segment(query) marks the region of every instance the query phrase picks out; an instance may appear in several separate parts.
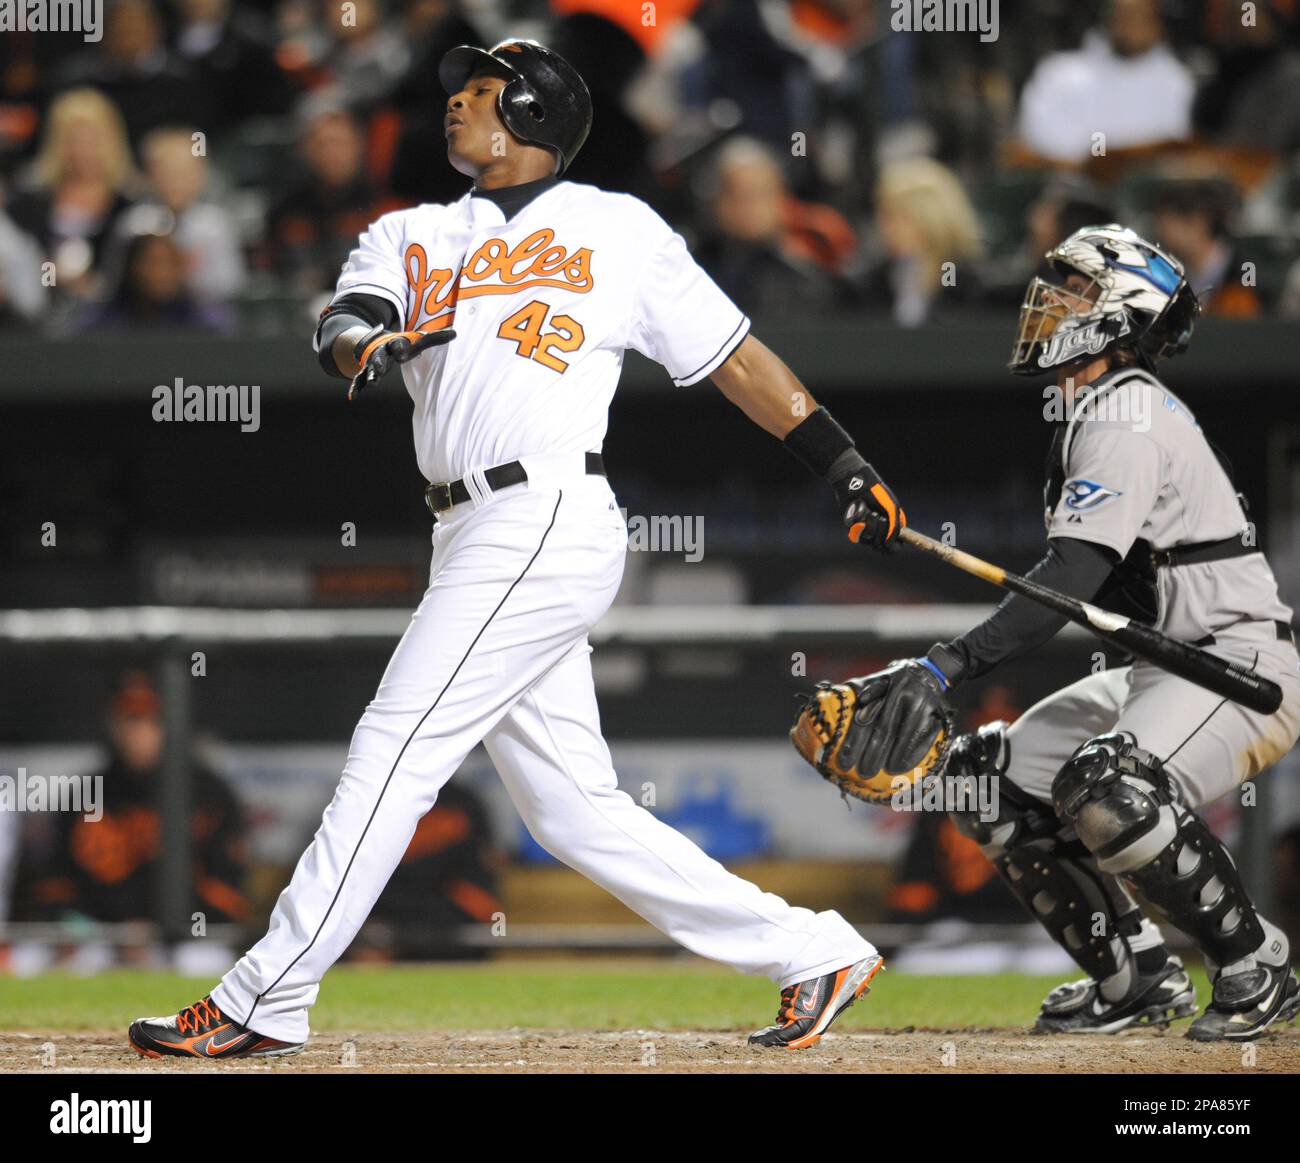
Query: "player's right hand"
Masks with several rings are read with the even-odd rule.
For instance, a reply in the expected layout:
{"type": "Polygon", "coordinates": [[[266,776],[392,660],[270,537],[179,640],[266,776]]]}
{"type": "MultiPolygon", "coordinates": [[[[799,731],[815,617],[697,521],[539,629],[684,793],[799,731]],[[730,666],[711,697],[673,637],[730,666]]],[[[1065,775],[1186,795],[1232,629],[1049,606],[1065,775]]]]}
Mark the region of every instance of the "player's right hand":
{"type": "Polygon", "coordinates": [[[448,328],[431,332],[387,332],[377,328],[358,342],[355,354],[359,364],[359,370],[350,383],[348,394],[349,401],[360,391],[379,380],[393,366],[407,362],[429,348],[447,343],[455,338],[455,330],[448,328]]]}
{"type": "Polygon", "coordinates": [[[841,515],[850,540],[856,543],[865,543],[881,551],[892,551],[897,535],[907,524],[904,510],[891,490],[867,463],[834,482],[832,486],[841,507],[841,515]]]}

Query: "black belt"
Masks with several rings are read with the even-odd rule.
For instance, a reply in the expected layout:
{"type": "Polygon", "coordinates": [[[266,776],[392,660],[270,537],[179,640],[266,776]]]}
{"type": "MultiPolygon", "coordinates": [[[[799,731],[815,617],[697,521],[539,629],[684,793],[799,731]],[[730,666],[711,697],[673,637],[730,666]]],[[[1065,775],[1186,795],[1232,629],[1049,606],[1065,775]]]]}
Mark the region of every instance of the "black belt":
{"type": "MultiPolygon", "coordinates": [[[[471,499],[471,494],[463,479],[448,483],[429,484],[425,491],[426,505],[435,516],[471,499]]],[[[487,469],[483,475],[488,486],[493,492],[528,480],[526,470],[518,460],[487,469]]],[[[602,454],[588,451],[585,455],[585,469],[587,475],[606,476],[602,454]]]]}
{"type": "Polygon", "coordinates": [[[1163,549],[1151,548],[1151,560],[1154,567],[1174,568],[1180,565],[1206,563],[1240,557],[1262,552],[1257,546],[1243,544],[1240,535],[1221,540],[1185,544],[1163,549]]]}
{"type": "MultiPolygon", "coordinates": [[[[1275,628],[1276,636],[1279,641],[1294,643],[1294,635],[1291,625],[1284,621],[1278,620],[1273,623],[1275,628]]],[[[1216,635],[1210,634],[1190,644],[1197,647],[1204,647],[1216,644],[1216,635]]]]}

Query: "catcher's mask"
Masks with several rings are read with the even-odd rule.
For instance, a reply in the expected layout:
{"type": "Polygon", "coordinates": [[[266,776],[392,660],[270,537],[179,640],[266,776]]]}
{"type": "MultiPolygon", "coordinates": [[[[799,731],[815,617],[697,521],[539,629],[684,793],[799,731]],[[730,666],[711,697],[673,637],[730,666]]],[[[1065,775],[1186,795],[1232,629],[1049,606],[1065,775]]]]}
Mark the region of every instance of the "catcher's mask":
{"type": "Polygon", "coordinates": [[[1021,307],[1018,332],[1009,367],[1016,374],[1031,375],[1098,356],[1116,345],[1131,347],[1146,367],[1177,354],[1187,347],[1200,307],[1177,260],[1120,224],[1081,228],[1045,256],[1061,282],[1035,278],[1030,283],[1021,307]],[[1080,276],[1087,284],[1071,290],[1062,284],[1073,275],[1080,276]]]}

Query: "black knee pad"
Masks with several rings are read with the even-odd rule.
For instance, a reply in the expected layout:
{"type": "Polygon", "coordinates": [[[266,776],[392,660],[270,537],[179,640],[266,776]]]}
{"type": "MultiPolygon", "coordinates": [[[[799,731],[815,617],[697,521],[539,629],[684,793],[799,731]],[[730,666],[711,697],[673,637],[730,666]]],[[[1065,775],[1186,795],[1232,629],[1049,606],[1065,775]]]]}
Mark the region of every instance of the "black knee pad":
{"type": "Polygon", "coordinates": [[[951,746],[944,776],[979,780],[992,778],[998,781],[998,814],[995,820],[985,820],[974,810],[956,810],[949,813],[950,819],[961,834],[977,842],[990,858],[995,858],[1027,831],[1035,833],[1041,830],[1029,817],[1050,813],[1045,806],[1013,788],[1005,775],[1009,754],[1005,721],[996,721],[959,737],[951,746]]]}
{"type": "Polygon", "coordinates": [[[1096,858],[1101,871],[1122,875],[1150,861],[1173,837],[1177,828],[1168,783],[1158,757],[1139,748],[1129,732],[1098,736],[1079,747],[1056,776],[1051,790],[1056,815],[1073,826],[1080,840],[1096,858]]]}
{"type": "Polygon", "coordinates": [[[1058,814],[1072,825],[1081,842],[1095,855],[1100,870],[1127,879],[1177,927],[1188,933],[1217,964],[1229,964],[1257,951],[1264,942],[1264,929],[1228,852],[1196,814],[1184,805],[1158,758],[1138,747],[1131,733],[1098,736],[1081,747],[1061,770],[1053,784],[1053,800],[1058,814]]]}

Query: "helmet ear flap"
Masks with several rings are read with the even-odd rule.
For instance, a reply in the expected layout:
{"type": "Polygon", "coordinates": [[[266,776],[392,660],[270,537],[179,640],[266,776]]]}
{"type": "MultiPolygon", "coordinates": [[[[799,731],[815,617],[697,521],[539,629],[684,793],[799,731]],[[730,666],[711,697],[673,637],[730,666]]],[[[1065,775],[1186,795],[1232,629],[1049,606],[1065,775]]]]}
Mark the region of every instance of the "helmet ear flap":
{"type": "Polygon", "coordinates": [[[1148,328],[1142,339],[1143,351],[1154,359],[1166,359],[1181,353],[1188,347],[1202,305],[1188,283],[1184,281],[1172,297],[1162,313],[1148,328]]]}
{"type": "Polygon", "coordinates": [[[536,90],[525,78],[516,77],[503,87],[497,98],[497,107],[503,123],[512,135],[530,144],[542,145],[555,155],[557,162],[557,173],[564,168],[564,156],[559,147],[538,141],[531,136],[531,127],[541,128],[546,120],[545,105],[536,90]]]}

